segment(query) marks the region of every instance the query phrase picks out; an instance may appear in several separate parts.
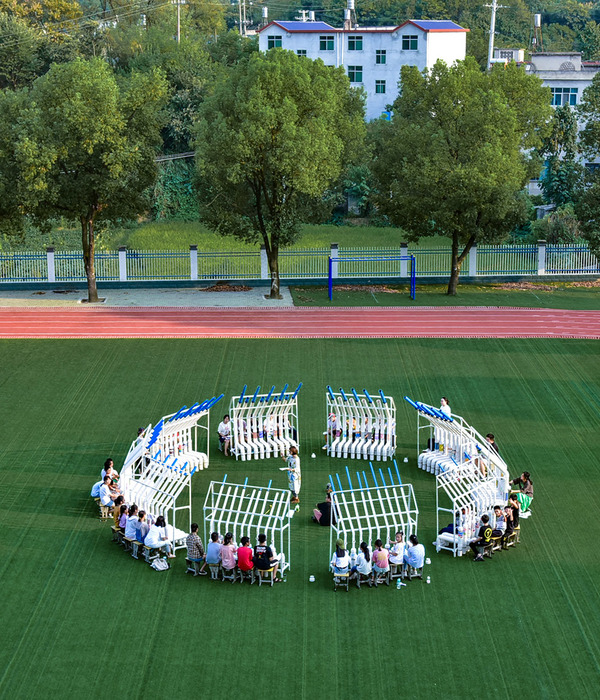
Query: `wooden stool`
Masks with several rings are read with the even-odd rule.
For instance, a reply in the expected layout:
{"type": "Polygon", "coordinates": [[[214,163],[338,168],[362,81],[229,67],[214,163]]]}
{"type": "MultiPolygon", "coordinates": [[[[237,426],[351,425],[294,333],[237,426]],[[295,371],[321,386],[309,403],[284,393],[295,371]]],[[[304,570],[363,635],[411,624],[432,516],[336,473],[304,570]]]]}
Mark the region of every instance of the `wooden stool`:
{"type": "Polygon", "coordinates": [[[132,552],[131,556],[136,559],[139,559],[139,548],[144,546],[143,545],[143,544],[135,539],[132,540],[131,546],[132,552]]]}
{"type": "Polygon", "coordinates": [[[220,564],[209,564],[210,574],[212,580],[218,580],[220,577],[220,573],[221,569],[220,564]]]}
{"type": "Polygon", "coordinates": [[[133,538],[123,537],[123,543],[124,549],[127,553],[127,551],[132,551],[132,545],[135,540],[135,538],[133,538]]]}
{"type": "Polygon", "coordinates": [[[338,587],[344,587],[348,593],[349,587],[349,579],[350,575],[348,571],[345,573],[334,573],[333,576],[334,591],[336,591],[338,587]]]}
{"type": "Polygon", "coordinates": [[[99,518],[102,520],[108,520],[112,518],[113,516],[111,511],[111,507],[109,506],[100,505],[99,508],[99,518]]]}
{"type": "Polygon", "coordinates": [[[233,584],[236,580],[237,576],[236,568],[235,567],[231,569],[227,569],[223,568],[222,571],[222,580],[225,581],[231,581],[233,584]]]}
{"type": "Polygon", "coordinates": [[[364,574],[357,571],[356,574],[356,585],[359,590],[361,587],[361,583],[367,583],[371,588],[371,578],[370,574],[364,574]]]}
{"type": "Polygon", "coordinates": [[[255,578],[254,569],[246,570],[246,571],[238,568],[237,571],[239,578],[240,583],[242,583],[246,580],[250,580],[251,586],[254,582],[255,578]]]}

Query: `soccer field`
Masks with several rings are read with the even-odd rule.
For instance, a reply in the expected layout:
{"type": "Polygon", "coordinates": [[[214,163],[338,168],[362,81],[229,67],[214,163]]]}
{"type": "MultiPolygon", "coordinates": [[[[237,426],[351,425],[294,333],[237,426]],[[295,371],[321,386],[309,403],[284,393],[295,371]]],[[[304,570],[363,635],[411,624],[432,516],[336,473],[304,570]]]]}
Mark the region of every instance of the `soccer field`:
{"type": "MultiPolygon", "coordinates": [[[[0,341],[2,396],[0,404],[0,510],[4,527],[1,547],[3,643],[0,648],[0,698],[82,697],[105,698],[213,697],[368,698],[372,697],[477,698],[598,698],[600,685],[600,559],[596,537],[599,495],[600,366],[597,341],[555,340],[180,340],[0,341]],[[293,518],[291,568],[286,582],[272,588],[215,582],[186,575],[182,551],[169,572],[156,572],[112,543],[109,525],[100,521],[89,493],[108,455],[119,470],[136,430],[185,405],[222,393],[226,396],[211,412],[211,433],[242,386],[282,387],[303,382],[299,397],[302,474],[301,511],[293,518]],[[432,584],[414,580],[400,590],[389,587],[334,592],[327,569],[330,533],[310,522],[313,504],[322,498],[329,475],[355,463],[327,458],[322,450],[326,385],[392,394],[397,404],[398,462],[403,482],[413,484],[420,512],[419,534],[433,563],[427,568],[432,584]],[[435,551],[435,477],[416,468],[416,413],[401,399],[405,395],[437,406],[441,396],[480,433],[493,432],[512,475],[530,470],[535,488],[532,517],[522,523],[521,544],[481,564],[435,551]]],[[[287,487],[280,460],[238,462],[223,457],[212,438],[210,468],[194,477],[194,519],[202,525],[202,507],[209,482],[228,474],[228,480],[287,487]]]]}

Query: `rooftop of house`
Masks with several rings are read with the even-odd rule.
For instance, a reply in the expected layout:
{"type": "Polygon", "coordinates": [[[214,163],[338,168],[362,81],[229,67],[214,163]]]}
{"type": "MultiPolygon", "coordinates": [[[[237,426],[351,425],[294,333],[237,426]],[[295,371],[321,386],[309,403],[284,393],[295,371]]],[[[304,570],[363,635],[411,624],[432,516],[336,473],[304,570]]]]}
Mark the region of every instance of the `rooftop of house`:
{"type": "Polygon", "coordinates": [[[273,26],[279,27],[285,31],[291,33],[320,33],[324,32],[335,33],[377,33],[382,32],[391,33],[411,25],[425,32],[467,32],[470,31],[453,22],[448,20],[408,20],[399,25],[379,27],[363,27],[355,26],[350,29],[340,28],[336,28],[324,22],[318,21],[284,21],[274,20],[257,31],[260,33],[273,26]]]}

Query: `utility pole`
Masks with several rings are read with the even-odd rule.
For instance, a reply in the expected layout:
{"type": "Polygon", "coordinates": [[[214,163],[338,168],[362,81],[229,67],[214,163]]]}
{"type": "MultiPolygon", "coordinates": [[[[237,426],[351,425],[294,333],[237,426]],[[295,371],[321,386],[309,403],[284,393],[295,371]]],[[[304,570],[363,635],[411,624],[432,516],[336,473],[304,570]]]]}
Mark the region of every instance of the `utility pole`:
{"type": "Polygon", "coordinates": [[[186,0],[171,0],[171,3],[176,5],[177,9],[177,27],[176,40],[179,45],[181,32],[180,28],[181,26],[180,14],[181,10],[181,4],[186,4],[186,0]]]}
{"type": "Polygon", "coordinates": [[[490,31],[488,52],[488,56],[487,71],[491,70],[491,66],[493,57],[494,45],[495,28],[496,20],[496,13],[498,9],[503,9],[507,6],[502,6],[497,4],[497,0],[492,0],[492,5],[485,5],[485,7],[491,8],[492,11],[491,16],[490,31]]]}

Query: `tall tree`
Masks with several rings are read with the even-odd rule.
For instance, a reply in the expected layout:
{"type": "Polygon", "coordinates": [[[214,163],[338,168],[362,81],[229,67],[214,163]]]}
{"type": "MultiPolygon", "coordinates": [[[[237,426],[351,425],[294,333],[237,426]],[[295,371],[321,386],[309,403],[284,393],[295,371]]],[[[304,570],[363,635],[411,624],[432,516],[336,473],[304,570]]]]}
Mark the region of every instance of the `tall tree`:
{"type": "MultiPolygon", "coordinates": [[[[98,300],[94,261],[95,249],[95,226],[99,220],[132,217],[148,208],[142,194],[155,178],[155,153],[161,128],[160,110],[166,98],[166,84],[161,74],[135,74],[118,84],[107,64],[97,59],[88,62],[79,59],[71,63],[53,66],[46,75],[36,80],[25,101],[20,95],[0,97],[0,120],[4,121],[15,108],[15,100],[21,97],[23,108],[18,119],[0,132],[0,152],[4,151],[19,177],[15,205],[41,223],[59,215],[78,221],[81,227],[83,255],[90,303],[98,300]]],[[[3,213],[6,219],[14,213],[14,207],[3,213]]]]}
{"type": "Polygon", "coordinates": [[[392,122],[380,126],[374,170],[379,189],[378,206],[393,222],[404,228],[412,241],[430,235],[446,235],[452,240],[451,270],[447,294],[456,295],[461,265],[474,243],[498,241],[526,216],[520,192],[533,172],[530,149],[538,145],[551,113],[549,90],[537,79],[515,65],[495,68],[490,74],[482,72],[474,59],[468,58],[449,67],[440,61],[429,71],[420,72],[414,67],[404,66],[401,71],[401,93],[394,104],[392,122]]]}
{"type": "Polygon", "coordinates": [[[363,96],[351,88],[343,69],[328,68],[320,61],[310,61],[291,52],[276,49],[264,54],[256,54],[231,68],[229,79],[216,87],[216,92],[201,105],[197,136],[196,158],[201,178],[202,217],[208,225],[220,233],[254,241],[262,240],[266,248],[271,276],[271,298],[279,297],[279,249],[296,239],[311,202],[320,199],[361,145],[365,134],[363,96]]]}
{"type": "Polygon", "coordinates": [[[574,201],[575,191],[579,188],[583,175],[583,169],[579,160],[578,133],[578,124],[575,111],[568,104],[556,108],[551,123],[551,131],[543,141],[539,152],[541,157],[545,159],[545,167],[540,182],[541,187],[546,201],[555,204],[559,207],[574,201]]]}

